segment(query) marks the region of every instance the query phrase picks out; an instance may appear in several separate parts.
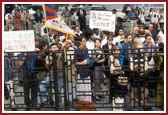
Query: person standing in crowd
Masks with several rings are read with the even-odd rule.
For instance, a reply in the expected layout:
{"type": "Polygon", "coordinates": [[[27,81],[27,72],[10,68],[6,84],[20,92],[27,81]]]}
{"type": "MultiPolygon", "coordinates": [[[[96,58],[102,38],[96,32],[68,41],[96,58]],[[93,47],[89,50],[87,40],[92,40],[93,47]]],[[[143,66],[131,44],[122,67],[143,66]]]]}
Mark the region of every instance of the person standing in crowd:
{"type": "Polygon", "coordinates": [[[74,32],[78,39],[81,38],[79,37],[83,35],[82,31],[80,31],[80,28],[81,27],[77,26],[76,25],[75,30],[74,32]]]}
{"type": "Polygon", "coordinates": [[[154,40],[155,41],[158,33],[155,27],[154,28],[154,24],[150,23],[152,24],[149,24],[149,29],[152,35],[152,37],[154,40]]]}
{"type": "Polygon", "coordinates": [[[21,16],[18,9],[17,11],[16,9],[14,19],[15,29],[17,30],[21,30],[21,16]]]}
{"type": "Polygon", "coordinates": [[[33,30],[33,25],[29,17],[28,19],[27,17],[26,22],[26,30],[33,30]]]}
{"type": "Polygon", "coordinates": [[[35,33],[40,36],[41,36],[41,23],[43,18],[43,14],[41,12],[40,14],[40,9],[37,9],[36,13],[34,15],[36,24],[35,25],[35,33]]]}
{"type": "Polygon", "coordinates": [[[88,49],[86,47],[86,42],[87,38],[83,36],[80,40],[80,44],[79,48],[75,49],[74,58],[74,63],[77,69],[77,73],[78,77],[77,82],[77,87],[78,87],[76,91],[77,91],[76,94],[77,92],[77,97],[79,100],[80,101],[86,101],[91,102],[91,83],[89,75],[90,71],[89,67],[88,66],[88,58],[89,60],[88,49]]]}
{"type": "Polygon", "coordinates": [[[67,6],[66,5],[64,12],[63,10],[62,16],[64,16],[64,20],[66,24],[70,27],[71,27],[70,20],[70,12],[67,6]]]}
{"type": "Polygon", "coordinates": [[[11,13],[13,17],[15,16],[17,8],[16,10],[16,8],[15,6],[11,13]]]}
{"type": "Polygon", "coordinates": [[[164,27],[164,9],[161,9],[159,15],[159,20],[160,28],[163,27],[164,27]]]}
{"type": "Polygon", "coordinates": [[[13,23],[14,23],[13,19],[12,19],[11,15],[8,15],[8,20],[6,22],[6,26],[8,31],[13,31],[14,27],[13,23]]]}
{"type": "Polygon", "coordinates": [[[122,45],[120,44],[124,43],[125,36],[124,33],[125,35],[124,30],[125,29],[121,28],[118,30],[118,36],[114,38],[113,43],[115,45],[122,45]]]}
{"type": "Polygon", "coordinates": [[[93,93],[95,100],[101,101],[100,100],[100,98],[104,98],[102,97],[104,96],[100,95],[100,87],[101,89],[100,85],[104,82],[103,69],[103,67],[102,67],[105,60],[105,58],[103,54],[103,51],[101,49],[101,40],[99,39],[95,39],[95,50],[91,53],[93,54],[92,57],[95,62],[94,63],[94,68],[93,72],[94,70],[93,77],[93,93]]]}
{"type": "Polygon", "coordinates": [[[22,7],[20,11],[21,19],[21,26],[22,30],[25,30],[26,28],[26,14],[23,10],[23,9],[22,7]]]}
{"type": "MultiPolygon", "coordinates": [[[[163,43],[162,37],[158,36],[157,37],[155,44],[156,43],[155,45],[158,47],[159,47],[159,44],[163,43]]],[[[159,51],[159,49],[156,50],[159,51]]]]}
{"type": "Polygon", "coordinates": [[[35,53],[22,53],[20,57],[19,56],[20,63],[20,67],[22,67],[23,77],[23,83],[24,97],[24,101],[26,105],[26,111],[29,111],[31,107],[32,108],[37,108],[37,101],[38,85],[37,78],[35,70],[35,60],[37,60],[37,54],[35,53]],[[31,99],[29,96],[31,93],[31,99]],[[28,90],[31,89],[31,92],[28,90]]]}
{"type": "MultiPolygon", "coordinates": [[[[51,83],[52,82],[56,79],[53,78],[56,77],[55,75],[54,77],[54,69],[58,69],[55,71],[57,71],[57,81],[56,81],[58,85],[57,87],[58,87],[58,101],[59,109],[61,109],[62,108],[61,103],[62,103],[61,96],[62,86],[63,82],[63,78],[62,63],[62,55],[59,51],[59,48],[57,43],[52,43],[50,46],[50,51],[57,51],[56,54],[56,62],[54,63],[53,60],[54,57],[50,56],[53,54],[51,54],[48,56],[46,56],[45,60],[44,60],[46,64],[47,73],[45,77],[41,82],[39,86],[40,90],[41,98],[41,107],[43,107],[46,103],[47,105],[48,98],[48,94],[49,96],[47,89],[47,88],[51,83]],[[55,63],[57,67],[58,68],[53,68],[53,67],[55,63]]],[[[51,91],[50,94],[53,94],[52,93],[51,91]]],[[[52,98],[52,95],[51,96],[50,98],[52,98]]],[[[56,95],[57,95],[57,94],[55,91],[56,95]]]]}
{"type": "Polygon", "coordinates": [[[144,26],[145,22],[146,24],[144,14],[142,10],[143,9],[139,9],[138,12],[138,20],[137,24],[139,25],[143,24],[144,26]]]}
{"type": "Polygon", "coordinates": [[[151,23],[156,24],[158,24],[159,19],[159,15],[156,8],[153,8],[151,13],[150,11],[150,19],[151,23]]]}
{"type": "Polygon", "coordinates": [[[130,62],[129,60],[130,65],[130,69],[131,71],[130,75],[131,77],[130,81],[131,85],[131,111],[135,106],[135,100],[140,101],[142,107],[143,105],[144,107],[145,101],[145,91],[146,81],[145,74],[148,70],[148,60],[146,56],[144,54],[143,49],[139,49],[142,48],[143,48],[143,44],[141,40],[139,38],[135,38],[133,42],[133,46],[134,50],[133,49],[133,54],[130,58],[130,62]],[[140,98],[139,100],[138,94],[139,91],[140,96],[140,98]],[[140,86],[140,90],[138,91],[138,89],[140,86]]]}
{"type": "Polygon", "coordinates": [[[134,40],[135,36],[137,36],[139,33],[139,28],[138,27],[134,27],[133,29],[132,36],[134,40]]]}
{"type": "Polygon", "coordinates": [[[101,46],[102,49],[102,46],[106,44],[107,42],[107,38],[109,34],[109,32],[107,31],[102,31],[101,46]]]}
{"type": "Polygon", "coordinates": [[[112,42],[113,44],[113,36],[108,36],[107,41],[107,42],[105,45],[104,44],[102,48],[104,52],[105,58],[104,67],[105,65],[104,69],[104,73],[107,79],[106,88],[107,86],[108,95],[110,92],[110,66],[109,68],[110,65],[108,57],[110,56],[107,56],[111,53],[110,50],[111,50],[113,46],[112,42]]]}
{"type": "Polygon", "coordinates": [[[77,26],[79,25],[78,20],[78,15],[77,17],[78,9],[79,8],[76,8],[71,17],[72,17],[72,23],[71,21],[72,29],[73,29],[77,26]]]}
{"type": "Polygon", "coordinates": [[[75,85],[76,85],[75,70],[76,70],[75,66],[73,62],[74,58],[74,48],[72,48],[70,44],[72,44],[68,41],[66,41],[63,43],[63,47],[65,56],[65,63],[66,63],[65,67],[67,71],[66,72],[67,79],[68,83],[67,86],[68,84],[68,90],[67,88],[68,92],[67,90],[68,94],[68,99],[71,105],[72,103],[72,101],[77,101],[76,92],[75,85]]]}
{"type": "Polygon", "coordinates": [[[133,44],[132,43],[133,39],[131,34],[128,34],[126,37],[126,39],[124,43],[122,45],[122,52],[124,56],[124,66],[127,66],[129,62],[129,57],[131,56],[132,50],[132,46],[133,44]]]}
{"type": "Polygon", "coordinates": [[[33,29],[33,26],[31,20],[32,15],[28,13],[30,12],[27,10],[26,13],[26,30],[30,30],[33,29]],[[29,26],[29,24],[32,25],[32,26],[29,26]],[[29,27],[30,27],[30,28],[29,29],[29,27]]]}
{"type": "Polygon", "coordinates": [[[12,60],[14,60],[13,53],[5,53],[4,60],[4,93],[5,99],[9,99],[10,95],[10,89],[9,91],[6,83],[6,82],[10,80],[14,80],[16,76],[16,70],[14,69],[15,67],[15,62],[12,60]]]}
{"type": "Polygon", "coordinates": [[[131,11],[129,11],[128,16],[128,17],[130,21],[130,27],[131,25],[130,29],[131,35],[132,33],[133,28],[137,26],[137,20],[138,14],[134,7],[131,7],[131,11]]]}
{"type": "Polygon", "coordinates": [[[164,30],[164,26],[163,25],[160,29],[160,31],[157,36],[159,36],[163,39],[162,40],[164,44],[165,42],[164,30]]]}
{"type": "Polygon", "coordinates": [[[79,18],[78,19],[80,26],[81,31],[84,32],[85,32],[86,24],[86,12],[83,8],[83,6],[80,6],[80,10],[79,8],[77,15],[79,18]]]}
{"type": "Polygon", "coordinates": [[[117,92],[119,91],[116,91],[120,89],[120,88],[117,81],[118,77],[122,72],[122,68],[120,64],[119,59],[120,50],[118,46],[113,46],[111,51],[111,55],[109,56],[110,62],[110,75],[111,73],[110,78],[110,97],[109,95],[110,101],[112,101],[112,97],[114,97],[116,93],[117,92]]]}

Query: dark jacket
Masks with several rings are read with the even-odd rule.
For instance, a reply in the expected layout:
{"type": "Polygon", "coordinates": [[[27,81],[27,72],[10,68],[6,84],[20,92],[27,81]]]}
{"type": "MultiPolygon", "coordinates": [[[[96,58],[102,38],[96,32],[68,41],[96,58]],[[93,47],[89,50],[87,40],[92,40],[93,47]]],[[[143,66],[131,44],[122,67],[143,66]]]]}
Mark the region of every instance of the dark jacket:
{"type": "Polygon", "coordinates": [[[42,13],[41,12],[39,17],[38,14],[39,13],[35,13],[34,15],[36,23],[40,22],[41,24],[43,17],[42,13]]]}

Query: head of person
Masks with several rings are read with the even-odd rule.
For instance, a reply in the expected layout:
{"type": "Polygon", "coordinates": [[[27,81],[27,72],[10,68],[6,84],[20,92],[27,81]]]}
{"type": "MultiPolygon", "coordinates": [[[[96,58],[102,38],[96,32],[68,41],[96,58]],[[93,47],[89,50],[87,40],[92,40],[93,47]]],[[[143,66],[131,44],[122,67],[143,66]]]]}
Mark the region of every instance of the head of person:
{"type": "Polygon", "coordinates": [[[79,10],[83,10],[83,6],[81,4],[79,8],[81,9],[79,10]]]}
{"type": "Polygon", "coordinates": [[[39,39],[37,38],[35,38],[35,47],[38,48],[39,48],[39,39]]]}
{"type": "Polygon", "coordinates": [[[137,35],[138,33],[139,35],[139,28],[138,27],[134,27],[133,30],[133,34],[137,35]]]}
{"type": "Polygon", "coordinates": [[[146,36],[146,44],[151,44],[152,42],[152,38],[149,34],[149,36],[146,36]]]}
{"type": "Polygon", "coordinates": [[[75,35],[70,34],[69,37],[70,38],[73,43],[75,39],[74,36],[75,35]]]}
{"type": "Polygon", "coordinates": [[[157,12],[157,9],[155,8],[153,8],[153,12],[157,12]]]}
{"type": "Polygon", "coordinates": [[[121,27],[118,31],[118,35],[121,36],[125,35],[124,34],[124,29],[122,28],[121,27]]]}
{"type": "Polygon", "coordinates": [[[64,42],[65,44],[64,48],[68,50],[70,48],[71,44],[71,42],[67,41],[64,42]]]}
{"type": "Polygon", "coordinates": [[[164,9],[161,9],[160,12],[160,14],[163,14],[164,13],[164,9]]]}
{"type": "Polygon", "coordinates": [[[138,11],[139,14],[142,13],[142,9],[139,8],[138,11]]]}
{"type": "Polygon", "coordinates": [[[11,19],[11,15],[8,15],[8,19],[11,19]]]}
{"type": "Polygon", "coordinates": [[[158,44],[163,43],[162,37],[158,36],[157,35],[156,42],[158,44]]]}
{"type": "MultiPolygon", "coordinates": [[[[135,49],[135,52],[138,52],[138,50],[136,50],[143,47],[143,44],[140,38],[135,38],[133,42],[133,49],[135,49]]],[[[143,49],[139,50],[142,52],[143,52],[143,49]]]]}
{"type": "Polygon", "coordinates": [[[132,40],[132,35],[130,34],[129,33],[126,37],[126,41],[127,43],[131,43],[133,39],[132,40]]]}
{"type": "Polygon", "coordinates": [[[112,12],[114,14],[116,14],[117,10],[115,9],[113,9],[112,12]]]}
{"type": "Polygon", "coordinates": [[[140,36],[145,35],[145,29],[142,27],[139,28],[139,34],[142,35],[140,36]]]}
{"type": "Polygon", "coordinates": [[[21,12],[23,13],[23,8],[21,8],[21,12]]]}
{"type": "Polygon", "coordinates": [[[76,26],[75,30],[78,34],[80,31],[80,27],[78,26],[76,26]]]}
{"type": "Polygon", "coordinates": [[[109,34],[109,32],[107,31],[102,31],[102,37],[104,38],[108,36],[109,34]]]}
{"type": "Polygon", "coordinates": [[[51,51],[55,51],[59,50],[58,43],[51,43],[50,48],[51,51]]]}
{"type": "Polygon", "coordinates": [[[112,51],[111,52],[113,56],[119,56],[120,52],[120,48],[117,46],[112,46],[112,51]]]}
{"type": "Polygon", "coordinates": [[[80,42],[80,46],[84,47],[82,48],[86,47],[86,43],[87,39],[85,36],[81,36],[83,37],[80,37],[79,42],[80,42]]]}
{"type": "Polygon", "coordinates": [[[40,13],[40,9],[37,9],[37,13],[40,13]]]}
{"type": "Polygon", "coordinates": [[[39,44],[39,49],[42,51],[46,51],[48,48],[47,42],[44,41],[40,41],[39,44]]]}
{"type": "Polygon", "coordinates": [[[150,23],[152,24],[149,24],[149,30],[152,31],[154,30],[154,24],[150,23]]]}
{"type": "Polygon", "coordinates": [[[112,37],[111,35],[107,37],[107,41],[109,45],[112,45],[113,41],[113,35],[112,37]]]}
{"type": "Polygon", "coordinates": [[[95,44],[95,48],[101,48],[101,40],[97,38],[96,38],[94,42],[95,44]]]}
{"type": "Polygon", "coordinates": [[[59,36],[58,37],[55,33],[53,37],[53,38],[56,44],[57,43],[60,41],[59,36]]]}

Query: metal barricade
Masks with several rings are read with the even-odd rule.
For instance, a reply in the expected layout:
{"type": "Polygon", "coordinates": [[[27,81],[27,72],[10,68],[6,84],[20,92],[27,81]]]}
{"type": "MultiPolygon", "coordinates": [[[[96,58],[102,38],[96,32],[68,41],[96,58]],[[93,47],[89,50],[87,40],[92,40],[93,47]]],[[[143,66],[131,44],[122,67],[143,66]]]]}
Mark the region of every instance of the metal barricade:
{"type": "MultiPolygon", "coordinates": [[[[151,51],[151,53],[155,53],[150,60],[149,62],[148,58],[145,58],[146,54],[140,52],[140,49],[137,49],[138,53],[132,53],[128,56],[128,60],[123,57],[129,53],[125,54],[120,50],[120,54],[117,56],[111,57],[111,52],[114,50],[109,50],[107,54],[104,50],[102,54],[104,60],[101,64],[97,62],[96,58],[93,56],[97,55],[94,50],[88,52],[91,52],[87,54],[88,58],[87,63],[83,68],[78,67],[80,66],[75,65],[75,61],[76,55],[74,50],[60,51],[53,52],[51,51],[47,51],[43,59],[39,58],[42,54],[39,52],[31,52],[27,53],[27,63],[32,64],[29,66],[24,66],[30,69],[26,68],[28,72],[26,74],[23,67],[19,66],[19,63],[22,61],[23,53],[15,56],[13,55],[4,56],[4,64],[6,64],[4,67],[4,94],[5,98],[4,103],[4,110],[7,111],[15,110],[22,111],[26,110],[49,111],[118,111],[164,111],[164,52],[159,51],[155,52],[151,51]],[[39,59],[46,64],[46,60],[48,60],[48,69],[46,70],[42,67],[37,67],[36,63],[39,59]],[[112,70],[113,66],[115,68],[121,68],[121,71],[119,73],[115,74],[118,70],[112,70]],[[147,70],[145,70],[145,63],[149,64],[147,70]],[[87,77],[82,77],[82,74],[85,74],[88,73],[87,77]],[[130,69],[131,64],[133,64],[133,70],[130,69]],[[34,58],[29,54],[34,53],[34,58]],[[59,53],[62,57],[57,57],[59,53]],[[41,79],[37,78],[43,76],[41,79]],[[118,65],[114,64],[118,62],[118,65]],[[121,64],[122,60],[124,62],[121,64]],[[126,60],[128,61],[126,64],[126,60]]],[[[85,55],[81,53],[80,56],[85,55]]],[[[128,48],[123,50],[129,50],[128,48]]]]}

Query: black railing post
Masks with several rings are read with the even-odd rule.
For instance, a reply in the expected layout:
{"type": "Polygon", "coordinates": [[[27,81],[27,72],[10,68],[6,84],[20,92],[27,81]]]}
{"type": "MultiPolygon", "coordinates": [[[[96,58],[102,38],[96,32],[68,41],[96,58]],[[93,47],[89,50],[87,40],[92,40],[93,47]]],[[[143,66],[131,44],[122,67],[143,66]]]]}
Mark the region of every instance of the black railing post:
{"type": "Polygon", "coordinates": [[[55,108],[58,112],[59,108],[59,103],[58,105],[59,101],[59,97],[58,86],[58,82],[57,69],[57,62],[56,51],[53,51],[52,55],[53,59],[53,63],[54,77],[54,85],[55,99],[55,108]]]}
{"type": "MultiPolygon", "coordinates": [[[[66,86],[68,86],[66,80],[67,82],[66,78],[65,69],[65,59],[68,59],[64,57],[68,55],[66,55],[65,56],[64,51],[62,51],[62,68],[63,76],[63,80],[64,94],[64,107],[66,112],[67,110],[67,106],[68,108],[67,101],[67,91],[69,91],[65,88],[69,88],[66,86]]],[[[67,60],[66,61],[67,63],[67,60]]]]}

